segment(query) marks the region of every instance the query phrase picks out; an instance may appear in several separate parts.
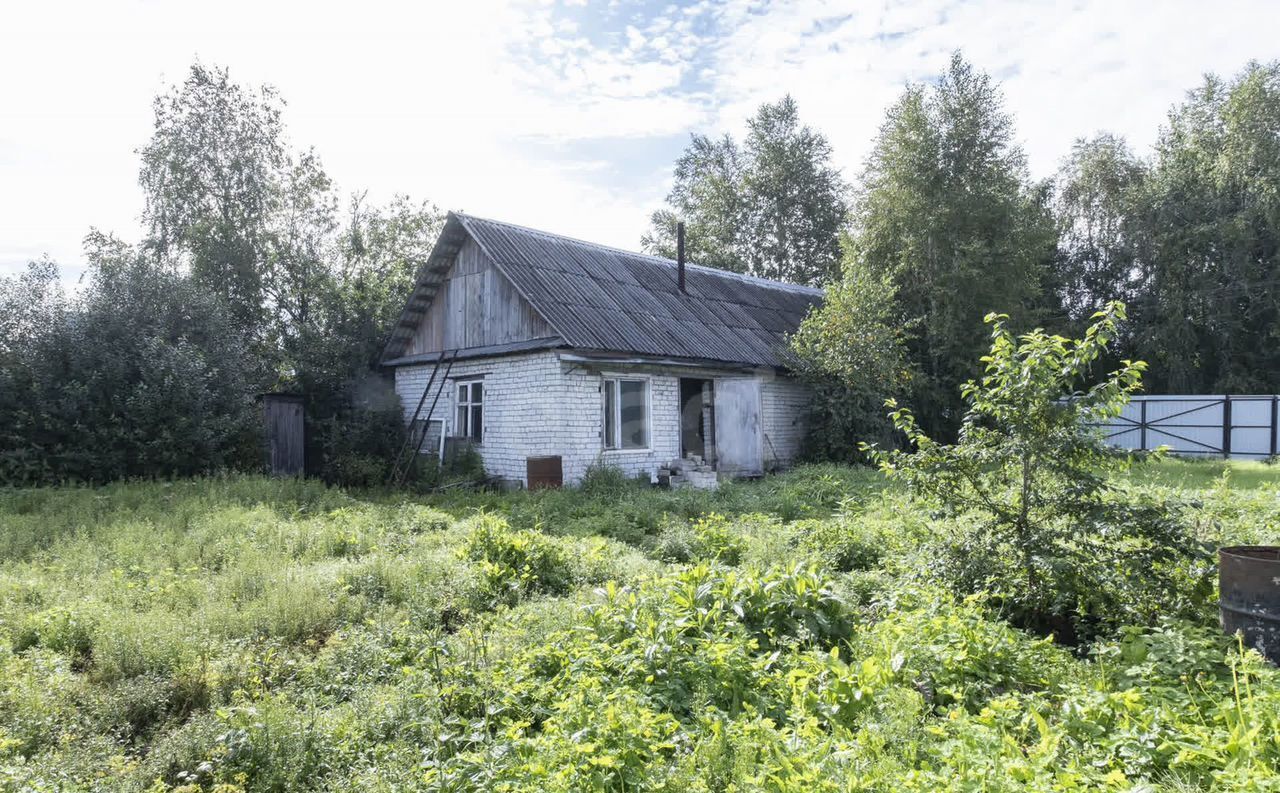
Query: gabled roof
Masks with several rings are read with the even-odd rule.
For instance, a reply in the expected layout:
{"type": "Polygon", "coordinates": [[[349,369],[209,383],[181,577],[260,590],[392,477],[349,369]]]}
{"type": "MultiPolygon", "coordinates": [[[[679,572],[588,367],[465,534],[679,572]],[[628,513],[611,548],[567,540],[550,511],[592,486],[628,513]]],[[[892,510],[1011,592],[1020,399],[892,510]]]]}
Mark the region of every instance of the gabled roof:
{"type": "Polygon", "coordinates": [[[676,262],[459,213],[450,213],[434,252],[420,270],[415,288],[384,355],[384,361],[401,355],[466,235],[475,241],[504,276],[563,339],[565,347],[782,368],[791,360],[786,337],[795,331],[810,308],[821,302],[821,290],[687,264],[685,293],[678,289],[676,262]]]}

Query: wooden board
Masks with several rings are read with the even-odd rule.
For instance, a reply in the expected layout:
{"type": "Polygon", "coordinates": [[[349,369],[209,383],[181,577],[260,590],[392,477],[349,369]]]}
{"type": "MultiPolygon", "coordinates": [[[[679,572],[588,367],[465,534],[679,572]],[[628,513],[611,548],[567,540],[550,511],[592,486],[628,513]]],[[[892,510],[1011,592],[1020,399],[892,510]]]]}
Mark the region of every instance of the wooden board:
{"type": "Polygon", "coordinates": [[[498,271],[475,242],[469,238],[461,247],[454,262],[414,334],[405,353],[409,355],[486,346],[548,337],[555,334],[547,322],[517,291],[507,278],[498,271]]]}
{"type": "Polygon", "coordinates": [[[720,472],[732,476],[755,476],[763,473],[763,449],[761,415],[761,391],[759,378],[751,377],[725,377],[714,380],[714,408],[715,422],[714,433],[717,467],[720,472]]]}
{"type": "Polygon", "coordinates": [[[303,405],[301,397],[293,395],[269,394],[262,396],[269,469],[272,475],[281,476],[303,475],[304,471],[304,440],[303,405]]]}

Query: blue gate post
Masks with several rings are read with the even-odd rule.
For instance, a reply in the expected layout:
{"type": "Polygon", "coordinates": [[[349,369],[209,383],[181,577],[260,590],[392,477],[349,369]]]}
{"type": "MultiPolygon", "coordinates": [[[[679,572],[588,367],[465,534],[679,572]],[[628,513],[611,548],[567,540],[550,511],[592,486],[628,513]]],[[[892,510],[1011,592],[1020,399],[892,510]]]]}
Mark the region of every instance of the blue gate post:
{"type": "Polygon", "coordinates": [[[1232,428],[1231,398],[1231,394],[1225,394],[1223,402],[1223,432],[1222,451],[1225,459],[1229,459],[1231,455],[1231,426],[1232,428]]]}
{"type": "Polygon", "coordinates": [[[1140,399],[1140,451],[1147,451],[1147,399],[1140,399]]]}
{"type": "Polygon", "coordinates": [[[1280,417],[1280,396],[1273,395],[1271,401],[1270,424],[1270,451],[1269,455],[1272,459],[1277,456],[1278,425],[1277,417],[1280,417]]]}

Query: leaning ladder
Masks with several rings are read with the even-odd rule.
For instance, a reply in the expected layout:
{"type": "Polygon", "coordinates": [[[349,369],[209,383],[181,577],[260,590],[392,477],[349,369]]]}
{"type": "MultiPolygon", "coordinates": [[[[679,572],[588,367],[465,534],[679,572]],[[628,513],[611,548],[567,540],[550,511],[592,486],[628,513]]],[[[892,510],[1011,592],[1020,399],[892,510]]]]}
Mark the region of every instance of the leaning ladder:
{"type": "Polygon", "coordinates": [[[388,484],[394,486],[402,485],[415,465],[426,437],[430,422],[459,351],[455,349],[448,352],[442,352],[431,375],[408,424],[408,432],[402,445],[396,456],[394,465],[388,479],[388,484]],[[436,384],[443,364],[444,371],[433,399],[422,421],[423,433],[415,439],[415,426],[422,412],[423,407],[436,384]]]}

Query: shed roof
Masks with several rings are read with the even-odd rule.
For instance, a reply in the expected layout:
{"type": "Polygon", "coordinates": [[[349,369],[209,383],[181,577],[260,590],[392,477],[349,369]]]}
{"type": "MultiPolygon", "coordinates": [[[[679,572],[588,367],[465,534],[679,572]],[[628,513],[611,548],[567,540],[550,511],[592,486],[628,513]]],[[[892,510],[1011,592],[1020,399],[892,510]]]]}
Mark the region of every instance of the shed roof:
{"type": "Polygon", "coordinates": [[[384,361],[401,356],[414,329],[424,313],[460,244],[463,235],[470,236],[569,347],[783,368],[791,361],[786,336],[795,331],[810,308],[821,302],[821,290],[686,263],[686,292],[678,290],[676,262],[460,213],[450,213],[435,251],[419,272],[417,286],[384,356],[384,361]]]}

